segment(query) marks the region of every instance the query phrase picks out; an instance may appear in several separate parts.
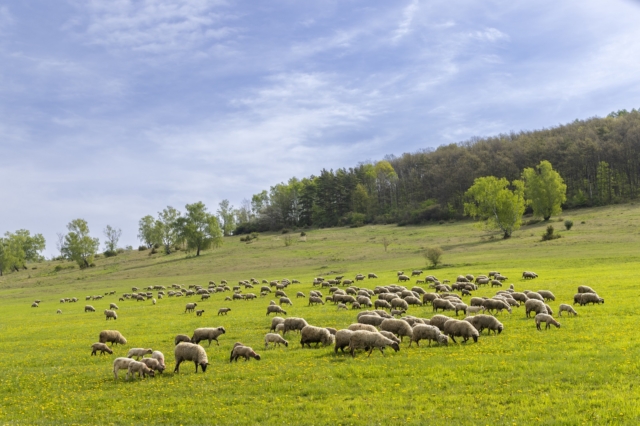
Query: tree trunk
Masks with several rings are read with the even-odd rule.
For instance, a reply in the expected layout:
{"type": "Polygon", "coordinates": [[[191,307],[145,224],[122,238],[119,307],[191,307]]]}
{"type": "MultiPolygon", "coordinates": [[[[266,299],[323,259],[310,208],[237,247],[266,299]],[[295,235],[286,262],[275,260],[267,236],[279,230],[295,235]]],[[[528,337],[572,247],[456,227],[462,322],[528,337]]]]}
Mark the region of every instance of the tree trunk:
{"type": "Polygon", "coordinates": [[[549,221],[550,217],[550,215],[548,216],[544,216],[544,221],[546,221],[544,222],[549,221]]]}
{"type": "Polygon", "coordinates": [[[197,252],[196,256],[199,256],[200,254],[200,246],[197,247],[197,252]]]}
{"type": "Polygon", "coordinates": [[[505,231],[503,237],[503,239],[507,239],[510,238],[511,234],[507,231],[505,231]]]}

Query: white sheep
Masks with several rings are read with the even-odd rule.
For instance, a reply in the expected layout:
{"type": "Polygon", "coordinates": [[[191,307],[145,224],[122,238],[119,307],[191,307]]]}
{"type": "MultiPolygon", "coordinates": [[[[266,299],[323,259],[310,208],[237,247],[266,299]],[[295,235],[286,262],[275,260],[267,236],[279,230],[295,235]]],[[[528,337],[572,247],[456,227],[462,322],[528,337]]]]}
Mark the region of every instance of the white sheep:
{"type": "Polygon", "coordinates": [[[349,340],[349,346],[352,357],[355,357],[355,349],[369,349],[369,357],[374,349],[378,348],[384,356],[384,348],[388,346],[392,347],[396,352],[400,350],[399,344],[377,332],[373,332],[362,330],[358,331],[354,331],[349,340]]]}
{"type": "Polygon", "coordinates": [[[154,358],[143,358],[140,362],[144,363],[150,370],[154,371],[158,371],[162,374],[165,368],[165,367],[164,363],[159,363],[161,362],[154,358]]]}
{"type": "Polygon", "coordinates": [[[251,348],[246,346],[239,343],[236,343],[231,353],[230,362],[237,361],[240,356],[244,357],[246,363],[251,357],[259,361],[262,357],[251,348]]]}
{"type": "Polygon", "coordinates": [[[457,343],[455,339],[456,336],[462,337],[465,343],[469,338],[473,338],[474,342],[477,342],[479,335],[478,330],[470,323],[466,321],[459,320],[451,319],[445,323],[443,332],[451,338],[454,343],[457,343]]]}
{"type": "Polygon", "coordinates": [[[128,366],[128,371],[126,377],[127,381],[131,375],[133,379],[138,372],[138,376],[143,378],[147,375],[154,377],[154,371],[149,368],[145,363],[136,361],[132,361],[128,366]]]}
{"type": "Polygon", "coordinates": [[[560,318],[562,316],[562,312],[566,312],[571,315],[571,314],[577,316],[578,314],[572,306],[567,304],[562,304],[560,305],[559,306],[559,314],[560,318]]]}
{"type": "Polygon", "coordinates": [[[106,344],[102,343],[95,343],[91,346],[92,350],[91,355],[97,355],[97,351],[101,351],[100,352],[102,356],[106,352],[109,354],[113,354],[113,352],[106,344]]]}
{"type": "Polygon", "coordinates": [[[217,327],[215,328],[199,328],[195,330],[193,335],[191,338],[191,343],[197,344],[203,340],[208,340],[210,346],[212,340],[215,340],[219,347],[219,343],[218,338],[221,335],[226,333],[225,327],[217,327]]]}
{"type": "Polygon", "coordinates": [[[115,311],[111,310],[105,310],[104,313],[107,321],[108,320],[112,318],[112,319],[117,320],[117,315],[115,311]]]}
{"type": "Polygon", "coordinates": [[[135,362],[133,359],[123,357],[119,357],[114,360],[113,366],[113,370],[114,376],[117,381],[118,377],[118,374],[119,370],[124,369],[128,369],[130,363],[135,362]]]}
{"type": "Polygon", "coordinates": [[[288,348],[288,341],[283,338],[283,337],[276,333],[267,333],[265,336],[265,350],[269,348],[268,347],[269,343],[274,343],[274,347],[276,346],[280,347],[280,344],[284,344],[286,348],[287,346],[288,348]]]}
{"type": "Polygon", "coordinates": [[[541,327],[540,324],[545,321],[546,325],[545,329],[550,329],[551,325],[555,325],[557,328],[561,328],[561,324],[550,315],[548,314],[538,314],[535,316],[536,328],[541,331],[541,327]]]}
{"type": "Polygon", "coordinates": [[[325,346],[331,345],[334,341],[334,336],[325,328],[308,325],[301,329],[301,344],[303,348],[305,344],[311,348],[311,343],[316,343],[317,348],[321,342],[325,346]]]}
{"type": "Polygon", "coordinates": [[[406,321],[397,319],[384,319],[380,325],[380,329],[382,330],[391,332],[396,335],[401,339],[405,336],[411,338],[413,334],[413,331],[411,327],[406,321]]]}
{"type": "Polygon", "coordinates": [[[165,368],[165,358],[163,353],[157,350],[152,352],[151,357],[152,358],[157,360],[164,370],[165,368]]]}
{"type": "Polygon", "coordinates": [[[409,347],[415,341],[418,347],[419,345],[419,341],[425,339],[429,341],[429,346],[431,346],[431,340],[435,341],[440,344],[444,345],[448,345],[448,337],[441,333],[440,329],[436,327],[431,325],[421,324],[416,324],[414,328],[409,347]]]}
{"type": "Polygon", "coordinates": [[[128,351],[127,358],[131,358],[136,357],[138,360],[148,354],[152,354],[153,350],[150,348],[133,348],[128,351]]]}
{"type": "Polygon", "coordinates": [[[99,335],[99,343],[111,343],[116,345],[119,344],[126,344],[127,342],[126,338],[117,330],[102,330],[99,335]]]}
{"type": "Polygon", "coordinates": [[[205,349],[197,344],[185,342],[180,342],[174,349],[176,364],[174,371],[174,373],[179,373],[179,366],[184,361],[193,361],[195,365],[196,374],[198,370],[198,366],[200,366],[204,374],[208,365],[208,358],[205,349]]]}

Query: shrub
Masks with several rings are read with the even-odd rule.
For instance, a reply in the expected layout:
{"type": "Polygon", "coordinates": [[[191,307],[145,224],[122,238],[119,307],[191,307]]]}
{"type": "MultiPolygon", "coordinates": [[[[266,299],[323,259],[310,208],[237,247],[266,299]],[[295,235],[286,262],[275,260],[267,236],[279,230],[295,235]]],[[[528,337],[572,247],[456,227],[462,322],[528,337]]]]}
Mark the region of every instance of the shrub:
{"type": "Polygon", "coordinates": [[[149,255],[156,254],[158,252],[155,246],[151,249],[151,250],[149,254],[149,255]]]}
{"type": "Polygon", "coordinates": [[[147,247],[143,245],[142,245],[138,247],[138,250],[141,251],[146,251],[147,249],[147,247]]]}
{"type": "Polygon", "coordinates": [[[284,243],[287,247],[292,245],[293,243],[293,237],[290,235],[286,235],[288,236],[284,237],[284,243]]]}
{"type": "Polygon", "coordinates": [[[305,237],[306,235],[306,234],[303,230],[300,234],[301,237],[305,237]]]}
{"type": "Polygon", "coordinates": [[[119,248],[115,251],[119,254],[121,254],[125,253],[125,249],[123,248],[119,248]]]}
{"type": "Polygon", "coordinates": [[[443,250],[438,246],[433,246],[435,247],[430,247],[426,249],[424,253],[424,257],[431,263],[434,268],[440,263],[441,263],[441,258],[443,254],[443,250]]]}
{"type": "MultiPolygon", "coordinates": [[[[108,250],[104,252],[103,255],[108,258],[109,257],[113,257],[117,255],[118,253],[116,251],[112,251],[108,250]]],[[[97,254],[96,257],[98,257],[97,254]]]]}
{"type": "Polygon", "coordinates": [[[550,226],[547,226],[546,231],[542,236],[542,241],[548,241],[562,237],[558,234],[554,234],[554,229],[552,225],[548,225],[550,226]]]}
{"type": "Polygon", "coordinates": [[[383,237],[382,243],[384,247],[385,252],[386,252],[388,247],[391,243],[391,242],[387,237],[383,237]]]}
{"type": "Polygon", "coordinates": [[[286,234],[290,232],[290,230],[286,228],[283,228],[281,232],[282,234],[286,234]]]}
{"type": "Polygon", "coordinates": [[[535,219],[530,219],[525,222],[524,225],[534,225],[542,221],[540,220],[542,219],[538,219],[534,218],[535,219]]]}
{"type": "Polygon", "coordinates": [[[573,225],[573,221],[571,220],[565,220],[564,223],[566,229],[569,230],[571,229],[573,225]]]}
{"type": "Polygon", "coordinates": [[[71,264],[67,265],[56,265],[56,267],[54,269],[55,272],[59,272],[63,270],[70,269],[74,269],[75,267],[75,265],[71,264]]]}

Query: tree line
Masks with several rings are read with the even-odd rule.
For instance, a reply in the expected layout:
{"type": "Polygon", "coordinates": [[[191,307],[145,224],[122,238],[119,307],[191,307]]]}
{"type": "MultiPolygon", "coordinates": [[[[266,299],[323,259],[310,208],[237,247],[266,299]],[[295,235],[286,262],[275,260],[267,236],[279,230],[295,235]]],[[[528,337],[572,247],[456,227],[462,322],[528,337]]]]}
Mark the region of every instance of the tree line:
{"type": "MultiPolygon", "coordinates": [[[[357,226],[367,223],[415,224],[463,217],[468,199],[467,192],[477,178],[491,176],[511,182],[520,179],[523,170],[532,168],[547,159],[562,177],[566,186],[566,198],[561,207],[569,208],[605,205],[637,198],[640,190],[640,111],[616,111],[603,118],[592,118],[537,131],[522,131],[485,138],[476,138],[463,142],[396,156],[391,155],[376,163],[362,163],[354,167],[335,170],[322,169],[319,174],[300,179],[294,177],[244,200],[239,208],[228,207],[236,234],[299,227],[357,226]]],[[[525,210],[531,212],[533,207],[526,205],[525,210]]]]}

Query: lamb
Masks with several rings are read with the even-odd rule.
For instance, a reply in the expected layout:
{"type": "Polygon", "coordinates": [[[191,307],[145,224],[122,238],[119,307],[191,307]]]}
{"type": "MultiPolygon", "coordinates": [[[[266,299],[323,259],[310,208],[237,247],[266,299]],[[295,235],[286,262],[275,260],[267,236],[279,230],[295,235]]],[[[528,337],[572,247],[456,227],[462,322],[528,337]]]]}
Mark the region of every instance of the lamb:
{"type": "Polygon", "coordinates": [[[152,358],[158,361],[158,362],[162,367],[163,371],[165,368],[165,359],[163,353],[159,351],[153,351],[151,355],[151,359],[152,358]]]}
{"type": "Polygon", "coordinates": [[[287,314],[280,306],[276,305],[270,305],[267,307],[267,311],[266,315],[268,316],[270,313],[274,313],[286,315],[287,314]]]}
{"type": "Polygon", "coordinates": [[[191,343],[191,339],[186,335],[182,334],[177,334],[174,340],[174,345],[177,345],[182,342],[186,342],[191,343]]]}
{"type": "Polygon", "coordinates": [[[473,338],[474,342],[477,342],[479,335],[478,331],[471,323],[461,320],[451,319],[445,323],[443,332],[451,338],[454,343],[456,343],[455,336],[462,337],[464,342],[467,342],[469,338],[473,338]]]}
{"type": "Polygon", "coordinates": [[[117,305],[114,303],[110,303],[110,305],[109,309],[116,310],[118,310],[119,309],[117,305]]]}
{"type": "Polygon", "coordinates": [[[279,348],[280,344],[284,344],[286,348],[287,346],[288,348],[288,341],[287,341],[277,333],[267,333],[265,336],[265,350],[269,348],[268,347],[269,343],[274,343],[274,347],[277,345],[279,348]]]}
{"type": "Polygon", "coordinates": [[[227,315],[230,310],[231,312],[231,308],[223,307],[218,310],[218,315],[227,315]]]}
{"type": "Polygon", "coordinates": [[[362,331],[354,331],[349,340],[349,346],[352,357],[355,357],[355,349],[369,349],[369,357],[374,349],[378,348],[384,356],[384,348],[388,346],[392,347],[396,352],[400,350],[399,344],[377,332],[373,332],[361,330],[362,331]]]}
{"type": "Polygon", "coordinates": [[[204,374],[208,365],[209,365],[207,355],[203,347],[197,344],[185,342],[181,342],[176,346],[174,351],[176,362],[174,373],[179,373],[179,366],[184,361],[193,361],[197,372],[199,365],[201,368],[204,374]]]}
{"type": "Polygon", "coordinates": [[[374,326],[379,327],[381,323],[386,319],[377,315],[365,315],[358,318],[358,322],[362,324],[365,324],[374,326]]]}
{"type": "Polygon", "coordinates": [[[484,312],[485,310],[483,306],[470,306],[468,307],[467,308],[467,312],[465,312],[469,315],[470,314],[475,314],[480,312],[484,312]]]}
{"type": "Polygon", "coordinates": [[[301,331],[304,327],[308,326],[308,323],[302,318],[291,317],[286,319],[285,320],[283,324],[284,324],[283,336],[285,335],[287,331],[298,330],[296,331],[301,331]]]}
{"type": "Polygon", "coordinates": [[[91,305],[85,305],[84,310],[84,312],[95,312],[95,308],[91,305]]]}
{"type": "Polygon", "coordinates": [[[161,364],[157,359],[151,358],[143,358],[140,362],[144,363],[150,370],[154,371],[158,371],[161,373],[163,372],[165,368],[164,364],[161,364]]]}
{"type": "Polygon", "coordinates": [[[419,348],[419,341],[426,339],[429,341],[429,346],[431,346],[431,340],[435,341],[440,344],[444,345],[448,345],[448,337],[442,334],[440,330],[436,327],[431,325],[421,324],[416,324],[413,328],[413,335],[410,342],[410,348],[414,340],[419,348]]]}
{"type": "Polygon", "coordinates": [[[398,336],[401,340],[405,336],[410,338],[414,335],[411,326],[407,322],[403,320],[393,319],[384,319],[380,325],[380,329],[382,330],[391,332],[398,336]]]}
{"type": "MultiPolygon", "coordinates": [[[[344,354],[344,348],[349,346],[349,342],[351,337],[356,330],[352,330],[350,325],[349,329],[338,330],[335,336],[335,342],[334,353],[337,353],[340,349],[344,354]]],[[[357,325],[362,325],[361,323],[357,325]]]]}
{"type": "Polygon", "coordinates": [[[235,361],[241,356],[245,358],[245,362],[252,358],[259,360],[261,359],[261,356],[255,352],[252,348],[248,347],[241,344],[236,344],[232,350],[230,358],[230,362],[235,361]]]}
{"type": "Polygon", "coordinates": [[[551,325],[555,325],[557,328],[561,328],[561,324],[550,315],[548,314],[537,314],[535,317],[536,326],[538,330],[541,330],[540,323],[545,322],[546,324],[545,330],[546,329],[550,329],[551,325]]]}
{"type": "Polygon", "coordinates": [[[102,330],[99,335],[99,343],[107,343],[109,342],[113,344],[126,344],[127,342],[126,338],[117,330],[102,330]]]}
{"type": "Polygon", "coordinates": [[[105,310],[104,313],[106,317],[106,320],[108,320],[112,318],[115,320],[117,320],[117,315],[115,311],[111,310],[105,310]]]}
{"type": "Polygon", "coordinates": [[[194,312],[195,308],[197,305],[197,303],[187,303],[185,309],[185,313],[190,312],[194,312]]]}
{"type": "Polygon", "coordinates": [[[560,318],[562,316],[562,312],[566,312],[570,315],[572,314],[577,316],[578,314],[571,305],[565,304],[561,304],[559,307],[559,314],[560,318]]]}
{"type": "Polygon", "coordinates": [[[91,356],[96,355],[98,350],[102,356],[105,352],[109,354],[113,354],[113,352],[106,344],[102,343],[95,343],[91,346],[92,348],[91,356]]]}
{"type": "Polygon", "coordinates": [[[148,354],[152,354],[153,350],[150,348],[133,348],[131,349],[130,349],[127,355],[127,358],[131,358],[136,357],[138,360],[148,354]]]}
{"type": "Polygon", "coordinates": [[[481,334],[484,329],[488,329],[488,334],[490,334],[492,330],[494,333],[499,334],[503,331],[504,327],[494,316],[481,314],[479,315],[465,318],[465,320],[473,325],[481,334]]]}
{"type": "Polygon", "coordinates": [[[555,301],[555,297],[551,291],[545,290],[539,290],[537,293],[541,296],[542,296],[545,301],[549,300],[554,301],[555,301]]]}
{"type": "Polygon", "coordinates": [[[311,348],[311,343],[316,343],[317,348],[321,342],[325,347],[334,343],[334,336],[325,328],[317,327],[308,325],[301,329],[301,338],[300,342],[303,348],[305,344],[311,348]]]}
{"type": "Polygon", "coordinates": [[[372,325],[359,323],[353,323],[355,324],[351,324],[348,328],[348,330],[354,331],[363,330],[375,332],[379,331],[372,325]]]}
{"type": "Polygon", "coordinates": [[[271,333],[271,331],[275,331],[278,324],[284,323],[285,319],[281,317],[275,316],[277,317],[273,317],[271,322],[271,326],[269,330],[271,333]]]}
{"type": "Polygon", "coordinates": [[[123,357],[119,357],[114,360],[113,366],[113,370],[114,376],[117,381],[118,377],[118,374],[119,370],[124,369],[128,369],[129,365],[133,362],[136,362],[132,359],[123,357]]]}
{"type": "Polygon", "coordinates": [[[530,299],[525,302],[525,305],[526,317],[530,317],[530,312],[534,312],[537,314],[547,314],[547,310],[545,304],[541,301],[534,299],[530,299]]]}
{"type": "Polygon", "coordinates": [[[191,340],[194,344],[198,344],[201,340],[208,340],[210,346],[212,340],[215,340],[219,347],[219,343],[218,338],[221,335],[226,333],[225,327],[217,327],[215,328],[199,328],[195,330],[191,340]]]}
{"type": "Polygon", "coordinates": [[[405,314],[406,312],[406,310],[402,309],[399,310],[393,309],[390,312],[391,316],[395,317],[396,316],[400,316],[405,314]]]}
{"type": "Polygon", "coordinates": [[[578,287],[578,293],[592,293],[596,294],[596,293],[591,287],[583,285],[582,285],[578,287]]]}
{"type": "Polygon", "coordinates": [[[206,311],[204,310],[197,310],[196,313],[197,316],[202,316],[202,314],[206,311]]]}

